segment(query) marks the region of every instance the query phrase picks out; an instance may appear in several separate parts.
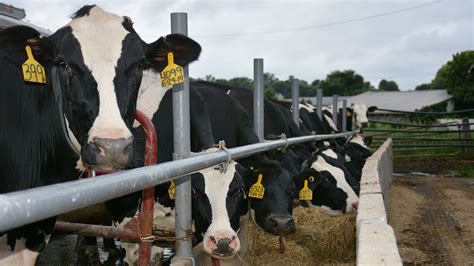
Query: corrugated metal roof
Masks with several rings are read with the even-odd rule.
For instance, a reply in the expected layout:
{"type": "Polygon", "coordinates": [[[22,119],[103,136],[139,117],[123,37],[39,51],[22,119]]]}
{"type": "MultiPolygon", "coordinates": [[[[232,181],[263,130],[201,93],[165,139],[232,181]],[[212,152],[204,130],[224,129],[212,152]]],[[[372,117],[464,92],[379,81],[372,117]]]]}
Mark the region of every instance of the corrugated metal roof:
{"type": "Polygon", "coordinates": [[[358,103],[365,104],[368,106],[376,106],[383,109],[389,109],[405,111],[415,111],[423,108],[429,106],[449,100],[453,96],[448,94],[446,90],[424,90],[422,91],[400,91],[378,92],[366,92],[356,96],[350,97],[347,101],[348,106],[353,103],[358,103]]]}
{"type": "MultiPolygon", "coordinates": [[[[323,106],[333,105],[333,97],[323,97],[323,106]]],[[[310,100],[313,105],[316,105],[316,97],[300,97],[300,98],[305,100],[306,101],[310,100]]],[[[338,96],[338,101],[346,100],[352,96],[338,96]]],[[[338,105],[342,106],[342,103],[338,103],[338,105]]],[[[287,100],[291,101],[291,99],[284,99],[287,100]]]]}

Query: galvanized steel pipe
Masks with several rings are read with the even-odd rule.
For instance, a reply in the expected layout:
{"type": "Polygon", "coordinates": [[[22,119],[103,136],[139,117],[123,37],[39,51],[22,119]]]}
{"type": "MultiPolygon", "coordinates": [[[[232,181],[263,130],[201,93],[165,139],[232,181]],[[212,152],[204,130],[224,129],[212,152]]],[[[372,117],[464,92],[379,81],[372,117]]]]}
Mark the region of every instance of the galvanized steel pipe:
{"type": "MultiPolygon", "coordinates": [[[[50,217],[78,209],[145,189],[200,170],[208,167],[227,162],[229,154],[225,151],[220,151],[179,160],[100,176],[92,178],[61,183],[20,191],[8,193],[0,195],[0,232],[2,232],[50,217]]],[[[232,161],[273,149],[284,148],[289,145],[311,141],[322,140],[350,136],[356,132],[338,133],[340,134],[313,135],[265,142],[228,149],[232,161]]]]}
{"type": "MultiPolygon", "coordinates": [[[[190,127],[189,80],[189,70],[187,66],[184,66],[184,82],[173,87],[172,95],[173,101],[173,126],[174,148],[174,159],[180,159],[189,157],[190,149],[190,127]]],[[[190,176],[184,176],[176,180],[175,190],[176,218],[176,255],[175,259],[192,259],[192,240],[191,235],[192,229],[191,196],[191,180],[190,176]]],[[[187,13],[178,12],[176,13],[171,13],[171,32],[182,34],[188,36],[188,30],[187,13]]]]}
{"type": "Polygon", "coordinates": [[[264,141],[264,74],[263,59],[259,58],[254,58],[254,82],[253,103],[254,109],[253,107],[254,113],[254,129],[260,141],[264,141]]]}
{"type": "Polygon", "coordinates": [[[299,116],[299,80],[294,78],[295,77],[291,76],[291,81],[292,101],[292,116],[294,121],[298,127],[299,128],[300,127],[299,116]]]}

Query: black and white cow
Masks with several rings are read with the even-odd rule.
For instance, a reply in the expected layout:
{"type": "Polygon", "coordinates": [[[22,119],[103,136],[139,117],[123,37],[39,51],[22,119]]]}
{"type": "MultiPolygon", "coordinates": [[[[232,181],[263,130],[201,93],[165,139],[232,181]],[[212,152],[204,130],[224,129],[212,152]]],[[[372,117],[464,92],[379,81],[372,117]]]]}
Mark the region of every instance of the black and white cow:
{"type": "Polygon", "coordinates": [[[357,182],[360,182],[363,167],[364,167],[366,159],[370,157],[373,153],[368,149],[372,141],[372,137],[364,137],[359,134],[354,134],[344,146],[345,162],[346,167],[351,174],[357,182]]]}
{"type": "MultiPolygon", "coordinates": [[[[135,106],[142,75],[143,64],[165,67],[167,52],[175,52],[175,61],[182,65],[196,59],[197,55],[188,49],[189,38],[179,35],[170,35],[151,44],[144,43],[134,30],[130,19],[109,13],[96,6],[85,6],[76,12],[69,23],[48,37],[42,37],[32,28],[21,26],[11,28],[0,32],[1,72],[1,123],[0,143],[1,147],[0,194],[58,182],[65,181],[64,177],[77,178],[78,174],[74,169],[77,160],[79,169],[84,166],[99,169],[123,168],[130,164],[133,139],[131,129],[135,114],[135,106]],[[21,69],[27,59],[25,48],[28,44],[31,48],[33,56],[45,67],[47,85],[35,85],[24,82],[21,69]],[[67,144],[68,136],[80,152],[80,159],[67,144]],[[63,130],[61,116],[64,116],[67,129],[63,130]],[[62,100],[62,114],[59,110],[57,99],[62,100]]],[[[49,219],[0,234],[0,264],[33,264],[39,252],[45,245],[56,219],[49,219]]]]}
{"type": "MultiPolygon", "coordinates": [[[[356,103],[347,108],[347,114],[346,126],[347,130],[351,130],[362,129],[370,126],[368,118],[368,113],[376,111],[377,107],[375,106],[368,107],[364,104],[360,104],[356,103]]],[[[331,106],[323,107],[323,122],[326,128],[330,129],[333,132],[340,132],[342,128],[342,108],[339,109],[337,123],[332,120],[333,111],[331,106]]]]}
{"type": "MultiPolygon", "coordinates": [[[[244,181],[247,192],[251,186],[257,182],[259,175],[262,175],[262,183],[265,189],[265,193],[263,199],[249,198],[251,207],[254,212],[255,219],[258,225],[267,232],[276,235],[282,235],[290,233],[295,230],[295,226],[292,216],[292,201],[296,192],[292,178],[286,170],[276,161],[269,160],[266,155],[262,154],[238,160],[247,170],[241,173],[244,181]]],[[[255,133],[248,115],[239,103],[232,97],[224,91],[215,88],[206,83],[193,83],[191,85],[191,90],[198,90],[203,97],[206,105],[209,111],[213,134],[215,139],[224,140],[228,147],[234,147],[252,144],[259,142],[258,138],[255,133]]]]}
{"type": "MultiPolygon", "coordinates": [[[[240,216],[247,211],[247,204],[245,198],[244,184],[241,175],[244,169],[234,161],[230,161],[223,173],[218,167],[210,167],[192,174],[192,214],[194,225],[195,243],[203,242],[203,247],[206,253],[216,258],[224,258],[233,257],[240,250],[240,242],[237,236],[240,216]]],[[[173,133],[172,94],[171,87],[161,88],[160,73],[151,69],[144,71],[143,80],[140,89],[137,108],[151,117],[156,129],[158,140],[157,154],[159,163],[171,161],[173,153],[173,133]]],[[[193,152],[215,152],[214,141],[208,111],[201,95],[195,90],[190,90],[191,147],[193,152]]],[[[174,207],[174,202],[168,194],[170,183],[157,186],[155,192],[156,197],[154,215],[154,223],[173,229],[175,216],[174,207]]],[[[107,207],[117,222],[125,223],[136,214],[140,203],[140,192],[107,202],[107,207]]],[[[136,153],[133,167],[143,166],[144,135],[142,128],[138,127],[133,132],[137,140],[134,149],[136,153]]],[[[138,260],[138,244],[121,243],[126,250],[125,261],[132,265],[138,260]]],[[[152,252],[161,252],[158,248],[152,252]]]]}
{"type": "Polygon", "coordinates": [[[353,178],[345,167],[344,163],[344,159],[341,155],[336,153],[328,147],[324,147],[316,152],[311,159],[306,162],[302,171],[296,182],[297,189],[303,188],[305,179],[308,181],[308,186],[313,192],[313,198],[310,205],[318,206],[329,215],[336,215],[350,212],[357,208],[358,202],[358,184],[353,178]]]}

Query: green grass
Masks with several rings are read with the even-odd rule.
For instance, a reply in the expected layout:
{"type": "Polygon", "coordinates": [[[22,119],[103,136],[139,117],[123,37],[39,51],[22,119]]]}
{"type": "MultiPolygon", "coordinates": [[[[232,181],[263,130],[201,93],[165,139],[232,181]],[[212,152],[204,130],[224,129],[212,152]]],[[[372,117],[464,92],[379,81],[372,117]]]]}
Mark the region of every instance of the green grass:
{"type": "Polygon", "coordinates": [[[474,177],[474,164],[469,164],[471,165],[462,165],[456,168],[457,173],[461,176],[468,177],[474,177]]]}

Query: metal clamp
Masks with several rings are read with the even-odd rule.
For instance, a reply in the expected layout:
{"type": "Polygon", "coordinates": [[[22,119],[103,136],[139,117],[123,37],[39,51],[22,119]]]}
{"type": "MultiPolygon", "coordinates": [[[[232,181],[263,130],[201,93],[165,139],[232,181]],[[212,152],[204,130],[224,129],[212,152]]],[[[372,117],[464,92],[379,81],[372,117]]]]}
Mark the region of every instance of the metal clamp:
{"type": "Polygon", "coordinates": [[[281,151],[285,153],[288,147],[289,147],[289,143],[287,137],[285,133],[283,133],[280,135],[280,139],[284,140],[285,141],[285,145],[282,149],[281,147],[281,151]]]}
{"type": "Polygon", "coordinates": [[[221,173],[225,173],[227,170],[228,165],[229,165],[232,160],[231,154],[227,148],[224,140],[220,140],[218,144],[218,149],[222,151],[226,152],[227,156],[227,160],[225,163],[219,164],[219,170],[221,173]]]}

